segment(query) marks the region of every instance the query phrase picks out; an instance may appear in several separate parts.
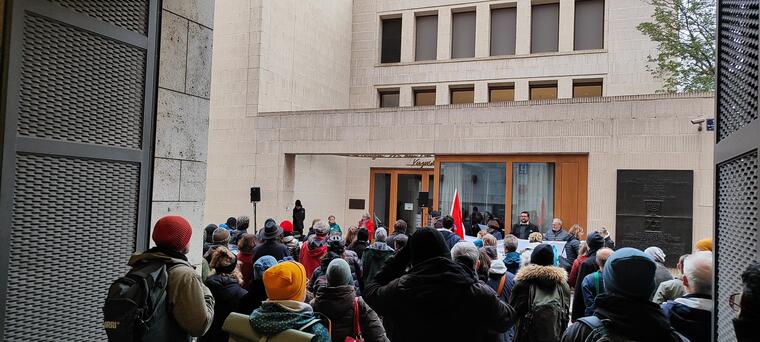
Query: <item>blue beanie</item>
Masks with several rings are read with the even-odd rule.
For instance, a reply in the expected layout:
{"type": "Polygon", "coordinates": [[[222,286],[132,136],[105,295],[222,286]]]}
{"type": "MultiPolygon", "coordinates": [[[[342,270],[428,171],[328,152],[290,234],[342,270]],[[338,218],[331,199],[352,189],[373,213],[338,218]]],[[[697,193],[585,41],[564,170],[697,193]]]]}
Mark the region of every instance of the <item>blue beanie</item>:
{"type": "Polygon", "coordinates": [[[655,290],[655,282],[654,278],[655,274],[656,266],[653,260],[646,254],[638,249],[630,248],[621,248],[613,253],[606,261],[603,276],[605,287],[608,293],[630,298],[650,301],[655,290]]]}
{"type": "Polygon", "coordinates": [[[256,260],[253,266],[254,279],[263,279],[263,273],[268,269],[273,266],[277,264],[277,260],[273,257],[269,255],[265,255],[256,260]]]}

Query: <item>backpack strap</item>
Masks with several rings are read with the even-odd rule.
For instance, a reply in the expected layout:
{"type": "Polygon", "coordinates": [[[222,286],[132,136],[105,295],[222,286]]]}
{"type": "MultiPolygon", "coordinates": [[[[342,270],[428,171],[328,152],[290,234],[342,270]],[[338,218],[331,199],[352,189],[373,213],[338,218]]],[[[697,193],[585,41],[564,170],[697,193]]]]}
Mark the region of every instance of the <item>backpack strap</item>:
{"type": "Polygon", "coordinates": [[[600,276],[599,271],[598,271],[594,273],[594,282],[596,293],[594,293],[598,296],[601,292],[600,283],[600,276]]]}
{"type": "Polygon", "coordinates": [[[593,330],[597,329],[598,328],[603,327],[603,323],[601,319],[600,320],[597,316],[591,315],[593,316],[588,316],[580,318],[577,321],[582,323],[593,330]]]}
{"type": "Polygon", "coordinates": [[[501,277],[497,290],[497,296],[500,297],[501,297],[505,286],[506,280],[506,273],[501,277]]]}
{"type": "Polygon", "coordinates": [[[318,318],[314,318],[304,325],[297,329],[297,330],[302,331],[304,331],[310,327],[317,323],[319,323],[322,321],[318,318]]]}

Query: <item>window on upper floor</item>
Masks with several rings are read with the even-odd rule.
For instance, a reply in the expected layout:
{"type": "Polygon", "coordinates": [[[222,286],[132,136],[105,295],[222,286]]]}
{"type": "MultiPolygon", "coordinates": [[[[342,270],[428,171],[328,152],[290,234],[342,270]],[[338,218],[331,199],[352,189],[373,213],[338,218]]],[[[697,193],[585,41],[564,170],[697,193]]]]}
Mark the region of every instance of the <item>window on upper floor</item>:
{"type": "Polygon", "coordinates": [[[460,12],[452,13],[452,29],[451,58],[471,58],[475,56],[475,38],[476,12],[472,11],[460,12]]]}
{"type": "Polygon", "coordinates": [[[380,90],[379,93],[380,107],[399,107],[399,89],[393,90],[380,90]]]}
{"type": "Polygon", "coordinates": [[[537,82],[535,83],[530,83],[529,92],[530,100],[539,100],[556,99],[558,94],[557,86],[557,82],[537,82]]]}
{"type": "Polygon", "coordinates": [[[402,18],[390,18],[388,19],[383,19],[381,23],[382,24],[381,41],[381,63],[395,63],[400,62],[401,46],[401,42],[402,18]]]}
{"type": "Polygon", "coordinates": [[[551,4],[533,5],[531,9],[531,53],[554,52],[558,51],[559,31],[559,3],[553,3],[551,4]]]}
{"type": "Polygon", "coordinates": [[[575,80],[573,83],[573,98],[582,97],[601,97],[603,94],[603,84],[601,80],[575,80]]]}
{"type": "Polygon", "coordinates": [[[438,26],[437,15],[416,16],[415,51],[415,61],[436,60],[437,56],[437,30],[438,26]]]}
{"type": "Polygon", "coordinates": [[[604,33],[604,10],[605,4],[604,0],[576,0],[575,5],[574,45],[574,50],[602,49],[604,45],[603,41],[604,33]]]}
{"type": "Polygon", "coordinates": [[[471,86],[458,86],[450,88],[450,103],[455,104],[474,103],[474,88],[471,86]]]}
{"type": "Polygon", "coordinates": [[[490,56],[509,55],[515,55],[516,29],[516,10],[515,6],[510,8],[499,8],[491,9],[490,56]]]}
{"type": "Polygon", "coordinates": [[[422,89],[413,89],[414,99],[414,106],[426,106],[435,105],[436,99],[436,92],[435,88],[426,88],[422,89]]]}
{"type": "Polygon", "coordinates": [[[514,101],[514,85],[489,85],[489,102],[505,102],[514,101]]]}

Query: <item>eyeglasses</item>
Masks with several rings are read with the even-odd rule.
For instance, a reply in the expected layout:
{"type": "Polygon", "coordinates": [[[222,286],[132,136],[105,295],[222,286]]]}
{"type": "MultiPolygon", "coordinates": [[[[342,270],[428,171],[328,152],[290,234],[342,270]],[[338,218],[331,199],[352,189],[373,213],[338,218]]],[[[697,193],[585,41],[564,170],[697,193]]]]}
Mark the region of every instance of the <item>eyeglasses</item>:
{"type": "Polygon", "coordinates": [[[737,312],[739,312],[741,308],[740,304],[742,295],[741,293],[735,293],[729,296],[729,305],[731,309],[737,312]]]}

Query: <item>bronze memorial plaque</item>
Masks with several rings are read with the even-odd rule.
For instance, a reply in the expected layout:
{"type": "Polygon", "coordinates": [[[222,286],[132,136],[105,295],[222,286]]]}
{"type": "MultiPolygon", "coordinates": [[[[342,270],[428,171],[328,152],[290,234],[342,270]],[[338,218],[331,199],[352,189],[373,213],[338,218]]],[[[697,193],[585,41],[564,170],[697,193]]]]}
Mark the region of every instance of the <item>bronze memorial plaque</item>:
{"type": "Polygon", "coordinates": [[[692,248],[693,192],[693,170],[618,170],[617,176],[616,247],[634,247],[642,250],[651,246],[660,247],[667,255],[666,266],[675,267],[680,255],[690,253],[692,248]]]}

